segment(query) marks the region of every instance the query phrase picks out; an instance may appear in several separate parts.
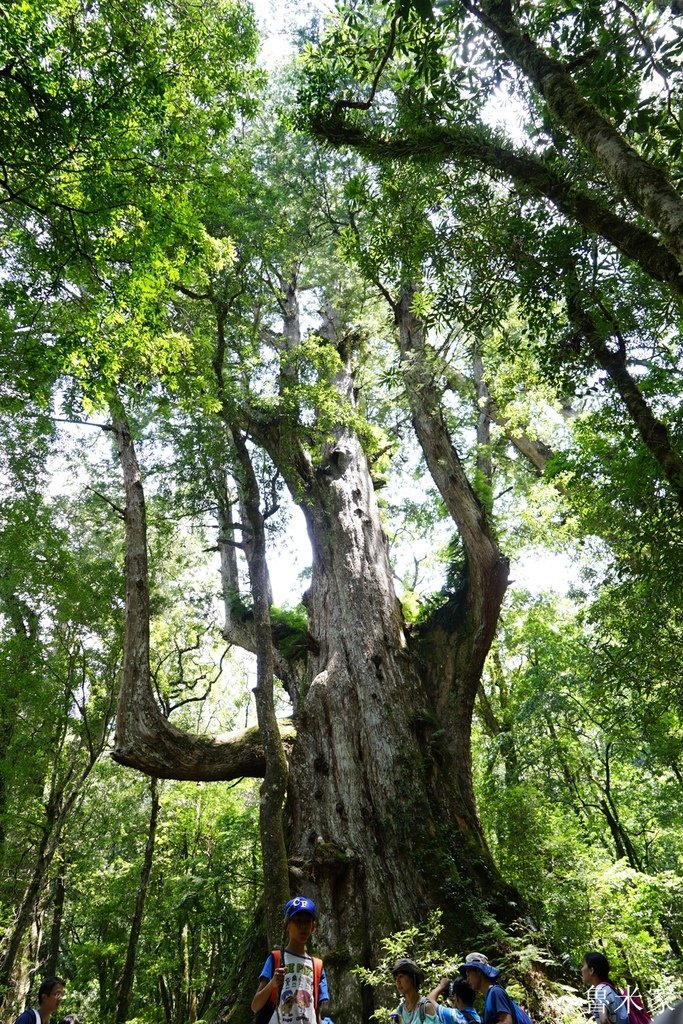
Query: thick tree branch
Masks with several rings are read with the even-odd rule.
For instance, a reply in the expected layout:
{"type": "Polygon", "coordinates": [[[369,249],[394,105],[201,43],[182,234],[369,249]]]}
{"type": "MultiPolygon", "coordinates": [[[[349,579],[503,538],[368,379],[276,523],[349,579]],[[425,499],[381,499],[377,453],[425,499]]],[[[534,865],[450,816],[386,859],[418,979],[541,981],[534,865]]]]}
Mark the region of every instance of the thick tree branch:
{"type": "Polygon", "coordinates": [[[232,437],[240,471],[240,486],[246,518],[250,525],[253,543],[248,565],[253,604],[257,662],[257,685],[254,691],[260,735],[262,739],[265,757],[265,770],[260,795],[260,811],[259,820],[266,900],[266,913],[268,936],[271,945],[277,942],[281,929],[280,909],[289,896],[287,857],[282,814],[288,779],[288,766],[275,712],[273,685],[274,664],[270,614],[271,600],[269,575],[266,558],[266,540],[264,519],[260,507],[260,496],[258,483],[244,438],[238,430],[233,428],[232,437]]]}
{"type": "MultiPolygon", "coordinates": [[[[482,506],[469,481],[453,444],[438,401],[422,324],[411,310],[414,287],[403,288],[397,312],[402,359],[402,370],[416,433],[432,476],[458,529],[466,555],[467,573],[464,617],[457,617],[452,627],[458,630],[460,656],[456,668],[462,715],[471,716],[484,662],[494,634],[508,578],[508,563],[501,553],[482,506]]],[[[447,620],[441,615],[435,623],[441,629],[447,620]]]]}
{"type": "Polygon", "coordinates": [[[683,200],[664,173],[646,160],[631,146],[608,119],[582,95],[564,64],[550,56],[523,31],[513,17],[508,0],[483,0],[481,6],[463,0],[463,4],[481,23],[494,32],[508,57],[522,70],[543,96],[551,113],[585,148],[608,178],[629,201],[635,210],[647,217],[661,233],[667,247],[683,268],[683,200]]]}
{"type": "Polygon", "coordinates": [[[129,425],[119,398],[113,396],[110,400],[113,428],[116,434],[126,493],[125,523],[126,545],[126,605],[123,670],[117,715],[114,760],[155,777],[210,781],[233,779],[241,776],[262,777],[265,767],[263,751],[257,730],[251,729],[219,739],[187,733],[177,728],[164,718],[154,698],[150,673],[149,592],[144,491],[129,425]]]}
{"type": "Polygon", "coordinates": [[[461,125],[445,127],[428,125],[408,136],[376,134],[345,123],[341,120],[317,119],[310,124],[313,133],[332,145],[352,147],[376,162],[391,159],[466,162],[497,175],[503,174],[524,191],[549,199],[561,213],[587,230],[604,238],[655,280],[665,283],[677,294],[683,294],[683,279],[678,259],[651,234],[619,215],[543,161],[495,140],[490,131],[481,127],[473,128],[461,125]]]}
{"type": "Polygon", "coordinates": [[[679,503],[683,508],[683,460],[674,447],[666,427],[653,413],[635,380],[629,372],[626,363],[625,342],[608,311],[604,310],[600,322],[591,314],[588,303],[576,284],[568,288],[567,305],[569,315],[578,332],[585,338],[597,362],[608,375],[610,380],[620,396],[642,440],[656,461],[679,503]],[[618,346],[614,350],[607,345],[610,338],[616,339],[618,346]],[[611,329],[607,324],[612,321],[611,329]]]}

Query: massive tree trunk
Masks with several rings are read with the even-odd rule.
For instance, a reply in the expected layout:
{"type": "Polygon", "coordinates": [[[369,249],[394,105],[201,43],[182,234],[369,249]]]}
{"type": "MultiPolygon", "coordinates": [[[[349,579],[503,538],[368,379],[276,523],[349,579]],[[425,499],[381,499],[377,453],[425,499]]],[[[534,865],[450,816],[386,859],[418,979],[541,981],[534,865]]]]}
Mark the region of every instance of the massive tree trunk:
{"type": "MultiPolygon", "coordinates": [[[[287,849],[292,887],[315,896],[321,910],[317,944],[326,957],[334,1003],[347,1019],[369,1020],[374,998],[349,972],[351,965],[376,963],[382,939],[397,928],[424,921],[429,909],[443,907],[449,943],[460,949],[479,930],[482,910],[492,911],[502,920],[510,920],[520,912],[494,866],[477,817],[471,777],[470,734],[473,705],[506,586],[507,570],[481,504],[470,485],[435,403],[421,325],[410,315],[408,294],[398,316],[404,355],[404,375],[419,443],[462,538],[467,568],[460,587],[419,631],[407,628],[397,596],[370,472],[360,439],[349,427],[340,427],[321,448],[309,452],[297,438],[289,414],[260,420],[243,411],[252,439],[268,451],[305,515],[313,551],[312,582],[304,600],[309,614],[306,678],[299,694],[288,755],[287,849]]],[[[235,738],[212,743],[183,735],[174,761],[175,729],[162,720],[146,678],[147,640],[139,625],[136,633],[130,625],[117,736],[117,759],[153,774],[211,779],[263,774],[263,753],[258,742],[235,738]]],[[[116,425],[127,484],[128,620],[145,608],[144,500],[130,433],[121,415],[116,425]]],[[[336,345],[344,365],[333,385],[349,409],[355,400],[350,360],[353,345],[330,316],[322,336],[336,345]]]]}

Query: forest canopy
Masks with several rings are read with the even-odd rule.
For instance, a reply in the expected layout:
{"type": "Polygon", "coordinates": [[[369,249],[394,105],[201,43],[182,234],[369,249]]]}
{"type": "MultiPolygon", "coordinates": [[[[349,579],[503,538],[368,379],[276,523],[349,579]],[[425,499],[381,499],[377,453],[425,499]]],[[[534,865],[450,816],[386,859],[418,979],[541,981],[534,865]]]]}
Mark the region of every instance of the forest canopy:
{"type": "Polygon", "coordinates": [[[582,1019],[581,959],[588,948],[605,950],[621,983],[640,987],[653,1011],[683,995],[683,707],[681,703],[683,440],[681,321],[683,294],[683,32],[677,3],[474,0],[342,0],[326,13],[293,6],[275,19],[291,35],[290,56],[273,68],[258,54],[268,29],[243,0],[17,0],[0,11],[0,516],[0,1003],[3,1021],[35,1002],[41,977],[56,973],[68,983],[63,1010],[103,1024],[251,1021],[250,1002],[266,952],[281,941],[281,905],[298,891],[315,899],[336,1024],[370,1019],[392,1003],[387,957],[421,956],[434,980],[473,947],[485,950],[540,1021],[582,1019]]]}

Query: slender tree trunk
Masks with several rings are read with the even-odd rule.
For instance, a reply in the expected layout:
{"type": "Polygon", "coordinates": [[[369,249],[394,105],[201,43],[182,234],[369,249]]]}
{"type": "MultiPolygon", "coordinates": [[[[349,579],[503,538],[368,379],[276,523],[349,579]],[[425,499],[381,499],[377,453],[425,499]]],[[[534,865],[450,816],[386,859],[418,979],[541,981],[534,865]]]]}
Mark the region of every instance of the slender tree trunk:
{"type": "Polygon", "coordinates": [[[150,680],[149,593],[146,516],[143,485],[129,424],[119,399],[114,396],[110,401],[113,429],[116,435],[126,497],[124,522],[126,537],[126,591],[125,646],[122,680],[117,711],[115,760],[158,778],[221,780],[246,775],[252,777],[262,776],[265,765],[263,751],[257,730],[245,730],[217,742],[212,738],[190,734],[176,728],[162,714],[156,702],[150,680]]]}
{"type": "Polygon", "coordinates": [[[257,686],[254,690],[259,730],[265,754],[265,770],[261,788],[259,821],[266,899],[265,903],[268,940],[271,948],[277,944],[282,932],[281,909],[289,894],[287,853],[285,844],[282,811],[287,786],[288,768],[275,711],[273,688],[274,665],[270,617],[270,584],[267,566],[265,527],[261,510],[258,484],[244,439],[239,430],[233,429],[232,434],[241,473],[244,506],[252,538],[251,550],[248,564],[254,607],[254,624],[257,652],[257,686]]]}
{"type": "Polygon", "coordinates": [[[124,968],[118,986],[118,1000],[115,1018],[116,1024],[126,1024],[134,979],[138,945],[143,920],[148,888],[153,862],[159,810],[158,780],[151,778],[150,783],[150,793],[151,801],[148,833],[140,879],[136,897],[134,912],[131,924],[124,968]]]}
{"type": "Polygon", "coordinates": [[[164,977],[159,975],[158,981],[161,1003],[163,1007],[166,1024],[173,1024],[173,1005],[172,998],[164,977]]]}
{"type": "Polygon", "coordinates": [[[46,976],[57,976],[59,969],[59,959],[61,944],[61,936],[66,892],[65,881],[65,870],[62,858],[60,858],[59,866],[54,883],[54,893],[52,903],[52,919],[47,954],[44,960],[43,970],[46,976]]]}
{"type": "MultiPolygon", "coordinates": [[[[67,775],[67,782],[50,796],[45,808],[45,822],[35,852],[32,871],[17,912],[4,955],[0,961],[0,991],[9,989],[16,962],[28,928],[33,917],[61,838],[63,827],[82,795],[82,788],[100,751],[95,750],[82,770],[76,774],[73,769],[67,775]]],[[[5,1004],[0,1004],[1,1012],[5,1004]]]]}

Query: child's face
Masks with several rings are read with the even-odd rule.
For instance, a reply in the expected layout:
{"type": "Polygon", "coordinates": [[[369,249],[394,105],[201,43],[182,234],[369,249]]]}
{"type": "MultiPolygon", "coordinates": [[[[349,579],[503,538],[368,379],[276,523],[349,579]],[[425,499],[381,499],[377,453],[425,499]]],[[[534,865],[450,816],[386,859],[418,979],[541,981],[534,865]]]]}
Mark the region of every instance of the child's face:
{"type": "Polygon", "coordinates": [[[287,928],[290,941],[297,941],[305,945],[315,928],[315,920],[309,913],[303,912],[292,916],[287,924],[287,928]]]}
{"type": "Polygon", "coordinates": [[[399,972],[395,976],[395,982],[397,990],[402,997],[411,996],[416,990],[413,976],[411,974],[399,972]]]}

